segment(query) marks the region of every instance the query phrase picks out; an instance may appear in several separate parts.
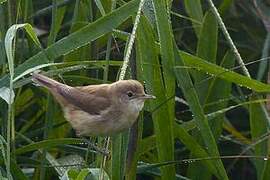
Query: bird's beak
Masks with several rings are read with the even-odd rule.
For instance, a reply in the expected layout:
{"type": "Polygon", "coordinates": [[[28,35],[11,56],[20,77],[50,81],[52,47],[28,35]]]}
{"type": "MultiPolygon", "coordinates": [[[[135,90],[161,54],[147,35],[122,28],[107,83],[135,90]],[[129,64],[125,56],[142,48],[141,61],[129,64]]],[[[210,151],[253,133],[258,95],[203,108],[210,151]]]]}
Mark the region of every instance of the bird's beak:
{"type": "Polygon", "coordinates": [[[146,99],[156,99],[156,97],[152,95],[146,94],[143,95],[139,98],[146,99]]]}

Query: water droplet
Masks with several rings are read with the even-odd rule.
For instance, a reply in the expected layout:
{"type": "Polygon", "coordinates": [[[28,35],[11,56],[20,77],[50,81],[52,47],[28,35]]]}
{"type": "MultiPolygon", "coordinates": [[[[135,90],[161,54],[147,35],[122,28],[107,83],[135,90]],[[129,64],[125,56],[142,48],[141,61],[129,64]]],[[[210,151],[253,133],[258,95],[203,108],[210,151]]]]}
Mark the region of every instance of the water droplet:
{"type": "Polygon", "coordinates": [[[267,161],[269,159],[266,157],[262,159],[265,161],[267,161]]]}

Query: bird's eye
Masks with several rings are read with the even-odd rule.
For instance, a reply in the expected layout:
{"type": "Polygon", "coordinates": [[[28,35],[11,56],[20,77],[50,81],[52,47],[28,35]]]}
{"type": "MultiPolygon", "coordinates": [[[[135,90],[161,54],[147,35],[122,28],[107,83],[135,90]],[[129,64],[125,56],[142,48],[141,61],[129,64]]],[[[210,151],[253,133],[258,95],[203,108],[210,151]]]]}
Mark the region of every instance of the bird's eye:
{"type": "Polygon", "coordinates": [[[127,91],[127,96],[130,97],[134,96],[133,95],[133,94],[130,90],[128,93],[127,91]]]}

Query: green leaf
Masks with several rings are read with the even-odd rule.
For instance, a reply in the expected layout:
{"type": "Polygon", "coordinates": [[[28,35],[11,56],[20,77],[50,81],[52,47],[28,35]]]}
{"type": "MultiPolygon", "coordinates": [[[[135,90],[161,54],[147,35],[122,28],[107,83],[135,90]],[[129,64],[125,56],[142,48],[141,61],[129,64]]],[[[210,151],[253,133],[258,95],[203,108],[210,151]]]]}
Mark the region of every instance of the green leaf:
{"type": "MultiPolygon", "coordinates": [[[[252,104],[249,106],[250,122],[250,127],[252,139],[254,141],[258,140],[258,138],[264,135],[268,132],[269,122],[268,123],[269,119],[267,112],[264,111],[264,108],[261,107],[265,105],[262,103],[258,103],[260,104],[252,104]]],[[[257,179],[261,180],[265,178],[265,177],[269,177],[269,172],[266,171],[266,166],[270,163],[267,161],[255,160],[254,159],[257,172],[257,179]]],[[[255,150],[254,154],[257,156],[263,156],[267,157],[269,153],[268,152],[268,141],[264,141],[260,143],[255,145],[255,150]]],[[[257,97],[251,97],[250,101],[251,100],[256,100],[259,98],[257,97]]]]}
{"type": "MultiPolygon", "coordinates": [[[[173,72],[175,61],[173,49],[173,36],[172,29],[169,16],[166,5],[167,4],[166,0],[154,0],[153,3],[155,12],[156,22],[159,40],[160,45],[160,49],[161,61],[163,71],[162,75],[160,74],[158,78],[163,78],[164,82],[164,89],[159,88],[159,93],[165,89],[165,98],[169,100],[167,102],[167,109],[165,106],[163,113],[167,110],[167,114],[167,118],[158,120],[154,120],[154,123],[157,141],[160,141],[157,143],[158,151],[158,155],[159,161],[168,161],[174,159],[174,149],[173,128],[173,124],[175,117],[175,103],[174,98],[170,98],[175,96],[175,76],[173,72]],[[166,132],[166,136],[163,134],[166,132]],[[165,119],[166,119],[166,125],[165,123],[165,119]],[[167,145],[163,144],[166,143],[167,145]]],[[[162,178],[171,179],[175,178],[175,167],[171,166],[161,168],[162,178]]],[[[153,38],[151,34],[149,38],[151,43],[152,41],[152,46],[146,47],[146,51],[154,47],[153,38]]],[[[159,64],[155,62],[157,57],[156,57],[152,64],[159,64]]],[[[161,85],[159,81],[157,84],[151,86],[161,85]]],[[[159,73],[159,72],[155,70],[155,73],[159,73]]],[[[160,100],[164,99],[164,96],[160,96],[163,98],[160,100]]],[[[154,83],[153,79],[151,83],[154,83]]]]}
{"type": "MultiPolygon", "coordinates": [[[[238,86],[243,86],[253,90],[257,92],[270,92],[270,85],[261,82],[247,77],[234,72],[230,70],[208,62],[205,60],[182,51],[180,51],[179,54],[185,63],[185,66],[186,66],[198,69],[199,71],[203,71],[212,75],[214,76],[212,77],[217,77],[225,80],[240,85],[238,86]]],[[[178,65],[175,67],[178,71],[184,67],[184,66],[178,65]]]]}
{"type": "MultiPolygon", "coordinates": [[[[162,79],[162,75],[161,71],[159,67],[160,65],[157,53],[153,47],[155,42],[154,35],[153,31],[150,24],[146,19],[147,18],[142,17],[140,23],[138,27],[137,38],[137,59],[138,67],[141,71],[141,74],[138,75],[140,79],[145,81],[146,85],[147,92],[156,96],[157,99],[149,101],[150,109],[153,109],[166,100],[166,93],[164,85],[162,79]]],[[[173,160],[173,145],[172,128],[168,121],[168,115],[169,111],[166,103],[157,110],[152,113],[152,116],[154,125],[159,161],[163,162],[173,160]]],[[[163,177],[174,177],[175,175],[173,168],[169,167],[163,167],[163,177]]]]}
{"type": "Polygon", "coordinates": [[[77,176],[75,180],[82,180],[86,179],[87,175],[90,173],[89,169],[82,169],[77,176]]]}
{"type": "MultiPolygon", "coordinates": [[[[197,157],[195,158],[201,158],[210,156],[208,154],[198,143],[195,138],[188,134],[187,130],[185,128],[178,124],[175,124],[175,138],[177,138],[189,149],[193,156],[197,157]]],[[[214,165],[213,161],[209,160],[207,160],[199,163],[199,165],[205,165],[205,167],[217,177],[219,176],[215,166],[214,165]]],[[[197,170],[199,170],[198,168],[197,170]]]]}
{"type": "MultiPolygon", "coordinates": [[[[204,16],[203,24],[201,30],[197,47],[197,56],[208,61],[209,62],[215,64],[216,62],[217,46],[218,26],[215,16],[210,12],[206,13],[205,18],[204,16]]],[[[207,74],[196,70],[193,74],[194,82],[196,86],[197,93],[199,97],[201,104],[204,105],[205,103],[205,94],[207,94],[209,86],[209,82],[199,83],[200,82],[208,77],[208,75],[207,74]]]]}
{"type": "Polygon", "coordinates": [[[31,25],[26,23],[27,24],[16,24],[11,26],[8,30],[5,37],[5,47],[8,60],[9,69],[10,73],[10,75],[12,78],[13,80],[14,72],[14,58],[15,46],[16,34],[18,30],[18,29],[22,28],[26,29],[25,30],[34,42],[39,46],[41,46],[41,45],[31,25]]]}
{"type": "Polygon", "coordinates": [[[73,169],[69,169],[67,172],[66,170],[65,174],[59,179],[64,180],[75,180],[79,173],[79,170],[75,169],[71,168],[73,169]]]}
{"type": "MultiPolygon", "coordinates": [[[[216,59],[218,42],[218,25],[215,17],[211,11],[210,11],[206,13],[205,14],[202,26],[200,30],[200,33],[197,45],[197,56],[206,60],[214,64],[216,63],[216,59]]],[[[202,107],[207,103],[207,96],[206,96],[209,92],[210,88],[210,84],[214,85],[213,84],[214,79],[201,83],[200,82],[209,77],[209,75],[196,69],[192,72],[195,87],[202,107]]],[[[207,180],[207,179],[211,179],[211,173],[203,166],[201,166],[201,163],[193,163],[189,165],[188,173],[190,178],[192,179],[196,179],[201,178],[207,180]],[[202,176],[201,172],[205,172],[202,176]]],[[[203,141],[199,132],[193,132],[193,134],[196,138],[199,144],[202,144],[203,141]]],[[[215,121],[215,125],[220,126],[220,121],[215,121]]],[[[212,127],[212,133],[214,128],[215,131],[215,127],[212,127]]]]}
{"type": "MultiPolygon", "coordinates": [[[[220,99],[223,99],[224,101],[215,105],[215,106],[206,107],[204,108],[206,113],[210,113],[226,108],[229,100],[225,101],[231,96],[231,93],[232,83],[221,79],[217,77],[213,79],[210,83],[208,92],[205,98],[206,103],[204,104],[210,104],[215,102],[220,99]]],[[[222,127],[224,115],[222,115],[215,117],[210,123],[211,128],[214,135],[215,139],[218,139],[222,131],[222,127]]],[[[235,61],[234,55],[232,51],[228,51],[225,55],[221,63],[221,66],[223,66],[228,69],[234,67],[235,61]]]]}
{"type": "MultiPolygon", "coordinates": [[[[203,13],[201,5],[201,0],[186,0],[184,2],[185,4],[185,8],[187,12],[190,17],[198,22],[202,22],[203,20],[203,13]]],[[[201,27],[197,24],[199,23],[192,23],[192,24],[197,36],[201,35],[200,34],[200,31],[201,27]]]]}
{"type": "MultiPolygon", "coordinates": [[[[181,87],[182,90],[187,101],[194,116],[197,127],[200,133],[207,148],[207,150],[210,156],[219,156],[219,153],[216,142],[210,128],[208,121],[205,116],[203,110],[203,109],[200,105],[198,97],[194,88],[190,77],[187,70],[186,69],[182,69],[176,68],[175,70],[175,74],[177,78],[179,87],[181,87]]],[[[219,178],[224,179],[228,179],[226,172],[221,160],[215,160],[214,163],[217,169],[219,176],[219,178]]],[[[180,56],[179,57],[177,46],[175,45],[174,47],[176,59],[176,65],[181,66],[185,66],[185,64],[182,59],[186,59],[180,56]]]]}
{"type": "Polygon", "coordinates": [[[109,176],[108,175],[105,170],[102,170],[104,172],[101,172],[101,170],[100,168],[90,168],[89,170],[91,174],[87,177],[88,179],[89,180],[99,180],[100,174],[103,173],[104,177],[103,175],[103,180],[110,180],[109,176]]]}
{"type": "MultiPolygon", "coordinates": [[[[12,158],[11,163],[11,172],[14,179],[24,180],[28,180],[28,177],[24,174],[22,170],[12,158]]],[[[0,165],[4,167],[5,165],[4,160],[3,162],[3,158],[0,158],[0,165]]]]}
{"type": "MultiPolygon", "coordinates": [[[[88,16],[92,16],[93,11],[91,5],[89,4],[93,3],[89,0],[85,1],[76,0],[74,9],[73,13],[72,22],[71,21],[72,24],[70,28],[69,33],[73,33],[77,31],[85,26],[89,24],[89,20],[91,21],[90,17],[87,16],[88,12],[90,14],[92,14],[88,16]]],[[[90,59],[93,50],[91,49],[91,45],[92,43],[91,42],[86,45],[79,48],[65,55],[64,60],[65,61],[80,61],[86,59],[90,59]]]]}
{"type": "Polygon", "coordinates": [[[60,138],[62,139],[58,139],[44,140],[39,142],[35,142],[21,147],[16,149],[15,153],[18,155],[18,154],[22,154],[27,152],[37,150],[43,148],[47,148],[56,147],[60,145],[71,144],[77,144],[84,143],[86,142],[81,139],[71,138],[60,138]]]}
{"type": "Polygon", "coordinates": [[[226,12],[230,9],[230,8],[234,2],[234,0],[225,0],[220,4],[219,8],[219,12],[221,15],[222,17],[225,13],[226,12]]]}
{"type": "Polygon", "coordinates": [[[61,27],[61,25],[63,21],[66,10],[66,7],[57,7],[57,4],[63,3],[64,0],[53,0],[53,2],[52,7],[53,5],[52,12],[52,21],[50,29],[50,33],[48,38],[48,42],[47,44],[48,46],[54,43],[56,39],[58,33],[61,27]]]}

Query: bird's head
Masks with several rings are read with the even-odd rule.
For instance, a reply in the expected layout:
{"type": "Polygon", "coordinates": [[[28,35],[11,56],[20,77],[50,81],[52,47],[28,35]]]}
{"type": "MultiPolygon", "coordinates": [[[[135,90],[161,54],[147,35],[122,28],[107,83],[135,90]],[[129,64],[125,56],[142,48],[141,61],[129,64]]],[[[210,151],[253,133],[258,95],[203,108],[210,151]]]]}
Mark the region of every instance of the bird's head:
{"type": "Polygon", "coordinates": [[[114,99],[116,98],[117,101],[128,109],[133,112],[137,112],[142,110],[145,100],[150,99],[154,99],[155,97],[156,96],[146,94],[144,91],[144,89],[143,85],[139,82],[135,80],[122,80],[117,82],[112,85],[112,89],[113,93],[112,94],[114,99]]]}

